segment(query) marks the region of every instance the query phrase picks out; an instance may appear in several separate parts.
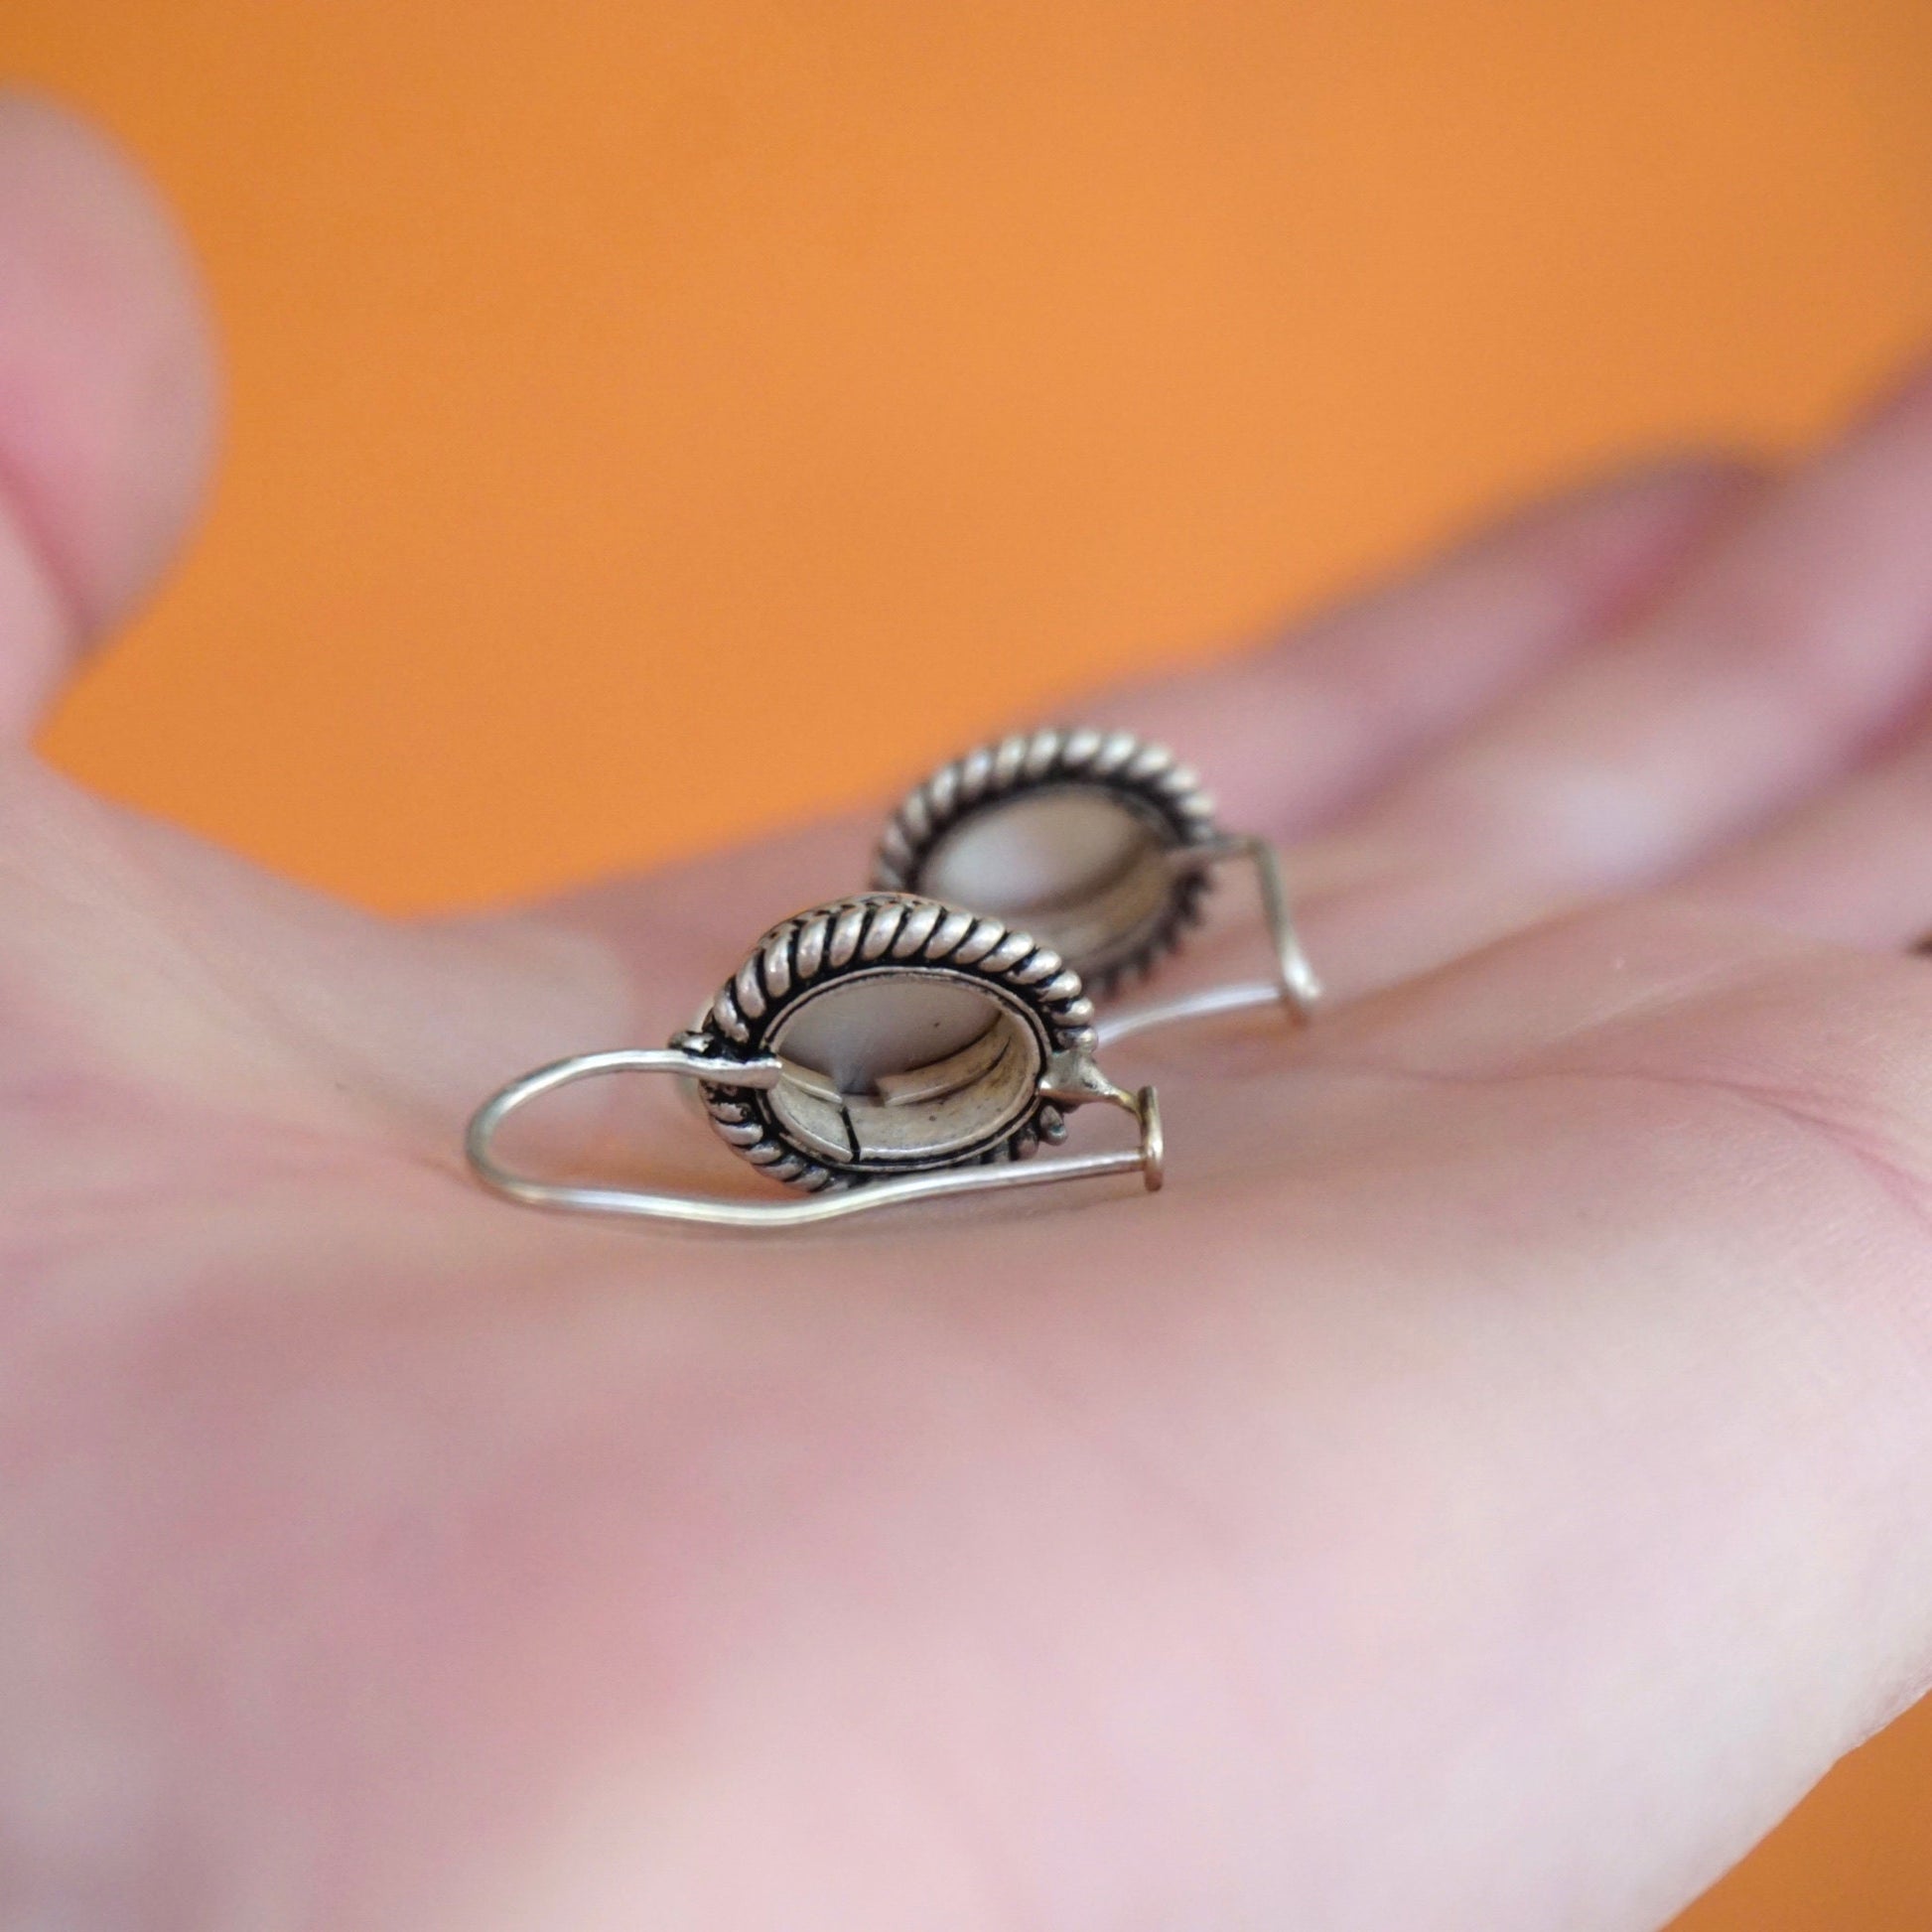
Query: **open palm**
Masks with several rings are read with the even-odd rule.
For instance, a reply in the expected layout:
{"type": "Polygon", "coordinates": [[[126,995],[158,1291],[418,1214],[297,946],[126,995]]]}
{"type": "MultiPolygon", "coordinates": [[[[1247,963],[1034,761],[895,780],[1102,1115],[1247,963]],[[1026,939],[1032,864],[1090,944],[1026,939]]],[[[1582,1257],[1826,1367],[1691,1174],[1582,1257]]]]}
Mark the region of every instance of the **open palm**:
{"type": "MultiPolygon", "coordinates": [[[[1522,515],[1420,577],[1225,669],[1099,706],[1203,763],[1231,819],[1291,842],[1309,943],[1341,998],[1313,1034],[1243,1024],[1119,1049],[1110,1071],[1161,1082],[1172,1152],[1168,1191],[1055,1190],[755,1242],[542,1218],[483,1194],[457,1154],[466,1112],[500,1079],[558,1052],[664,1038],[771,918],[857,883],[864,832],[837,828],[497,922],[384,927],[77,794],[22,748],[64,665],[153,574],[193,496],[204,434],[205,356],[175,260],[134,186],[69,124],[18,103],[0,111],[0,1919],[24,1927],[516,1932],[531,1929],[1654,1928],[1924,1681],[1932,1633],[1932,969],[1902,951],[1931,918],[1932,386],[1910,387],[1801,474],[1775,484],[1717,461],[1665,465],[1522,515]]],[[[660,1162],[736,1186],[731,1160],[696,1132],[660,1162]]]]}

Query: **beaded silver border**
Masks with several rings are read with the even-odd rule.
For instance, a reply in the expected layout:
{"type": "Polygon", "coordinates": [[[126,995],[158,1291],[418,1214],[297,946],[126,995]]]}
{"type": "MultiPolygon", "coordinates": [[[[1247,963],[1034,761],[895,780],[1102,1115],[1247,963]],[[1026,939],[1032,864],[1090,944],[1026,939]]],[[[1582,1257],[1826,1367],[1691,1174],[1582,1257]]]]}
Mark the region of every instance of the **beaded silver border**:
{"type": "MultiPolygon", "coordinates": [[[[1056,953],[995,919],[907,893],[880,891],[808,909],[776,924],[758,941],[735,976],[722,987],[695,1028],[675,1037],[672,1046],[701,1055],[739,1056],[761,1053],[778,1023],[805,993],[845,977],[887,966],[939,970],[996,986],[1033,1016],[1051,1050],[1091,1050],[1095,1043],[1094,1009],[1079,977],[1056,953]]],[[[996,1143],[975,1156],[951,1156],[899,1167],[831,1165],[797,1145],[775,1118],[765,1090],[700,1083],[703,1103],[716,1131],[740,1156],[773,1178],[811,1192],[862,1181],[871,1175],[1029,1158],[1044,1143],[1058,1145],[1067,1132],[1062,1108],[1042,1099],[996,1143]]]]}
{"type": "MultiPolygon", "coordinates": [[[[1097,786],[1118,793],[1166,827],[1176,847],[1214,845],[1221,837],[1214,804],[1194,772],[1165,747],[1128,732],[1076,727],[1040,729],[982,745],[939,767],[906,795],[888,821],[875,854],[872,883],[881,890],[919,893],[924,864],[942,837],[977,811],[1031,791],[1077,784],[1097,786]]],[[[1145,975],[1201,918],[1201,903],[1212,886],[1212,871],[1204,867],[1176,872],[1167,908],[1146,938],[1131,953],[1087,975],[1092,992],[1105,996],[1131,974],[1145,975]]]]}

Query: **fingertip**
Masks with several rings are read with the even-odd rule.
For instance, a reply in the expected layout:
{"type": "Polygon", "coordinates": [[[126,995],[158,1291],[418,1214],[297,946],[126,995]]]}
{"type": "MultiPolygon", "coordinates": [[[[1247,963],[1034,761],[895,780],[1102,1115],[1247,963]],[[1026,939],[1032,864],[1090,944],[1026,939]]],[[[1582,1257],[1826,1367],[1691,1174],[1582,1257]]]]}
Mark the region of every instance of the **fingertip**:
{"type": "Polygon", "coordinates": [[[0,653],[39,655],[38,680],[14,668],[6,688],[55,681],[66,653],[124,616],[160,575],[201,499],[212,443],[216,380],[212,348],[199,284],[173,220],[138,171],[100,135],[50,99],[0,91],[0,504],[23,571],[0,574],[5,583],[34,570],[64,635],[36,639],[33,613],[0,607],[0,653]]]}

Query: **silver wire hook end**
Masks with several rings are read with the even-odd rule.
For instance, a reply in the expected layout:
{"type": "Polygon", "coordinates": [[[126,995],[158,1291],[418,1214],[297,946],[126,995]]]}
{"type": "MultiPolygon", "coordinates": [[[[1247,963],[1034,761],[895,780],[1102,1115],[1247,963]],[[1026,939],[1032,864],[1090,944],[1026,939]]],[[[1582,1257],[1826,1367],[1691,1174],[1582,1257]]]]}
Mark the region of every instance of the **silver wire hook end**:
{"type": "Polygon", "coordinates": [[[469,1123],[465,1145],[469,1166],[483,1186],[519,1204],[557,1211],[621,1216],[744,1231],[776,1231],[807,1227],[880,1209],[950,1196],[1138,1173],[1147,1191],[1158,1191],[1164,1180],[1165,1147],[1158,1097],[1150,1085],[1131,1098],[1102,1079],[1090,1088],[1057,1096],[1070,1106],[1092,1099],[1112,1100],[1134,1114],[1140,1127],[1139,1145],[1131,1149],[991,1165],[973,1165],[859,1181],[801,1198],[779,1201],[750,1201],[670,1191],[549,1181],[508,1169],[494,1156],[494,1138],[507,1120],[532,1101],[580,1080],[626,1072],[669,1074],[725,1088],[772,1088],[785,1076],[785,1063],[774,1055],[743,1060],[673,1048],[620,1049],[571,1056],[537,1069],[504,1086],[479,1109],[469,1123]]]}
{"type": "Polygon", "coordinates": [[[1325,992],[1301,942],[1293,915],[1280,855],[1272,842],[1252,834],[1221,835],[1210,843],[1175,848],[1171,861],[1177,869],[1196,870],[1231,861],[1246,861],[1254,868],[1264,920],[1275,959],[1275,976],[1267,982],[1233,982],[1101,1017],[1097,1024],[1098,1044],[1104,1048],[1128,1038],[1173,1025],[1219,1016],[1271,1008],[1282,1008],[1294,1023],[1306,1026],[1315,1018],[1325,992]]]}

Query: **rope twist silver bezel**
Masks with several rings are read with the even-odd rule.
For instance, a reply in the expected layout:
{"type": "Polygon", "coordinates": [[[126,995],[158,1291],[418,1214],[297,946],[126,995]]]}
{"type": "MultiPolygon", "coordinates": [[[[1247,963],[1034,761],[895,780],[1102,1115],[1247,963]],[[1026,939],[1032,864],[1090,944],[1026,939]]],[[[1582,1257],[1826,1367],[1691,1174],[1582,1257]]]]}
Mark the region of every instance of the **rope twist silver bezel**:
{"type": "MultiPolygon", "coordinates": [[[[888,821],[875,854],[872,883],[882,891],[920,893],[924,867],[943,838],[971,816],[1011,798],[1059,786],[1090,785],[1108,790],[1154,820],[1176,848],[1215,846],[1221,837],[1214,803],[1194,772],[1166,748],[1130,732],[1080,727],[1040,729],[981,746],[941,766],[907,794],[888,821]]],[[[1202,916],[1202,902],[1214,883],[1212,870],[1203,868],[1176,870],[1166,907],[1150,930],[1127,955],[1085,975],[1090,994],[1105,998],[1130,976],[1145,976],[1202,916]]]]}
{"type": "MultiPolygon", "coordinates": [[[[697,1026],[671,1042],[683,1050],[723,1060],[760,1055],[782,1020],[806,995],[836,981],[880,969],[940,970],[994,988],[1029,1013],[1050,1052],[1093,1049],[1095,1009],[1079,978],[1054,952],[995,919],[907,893],[880,892],[833,902],[782,920],[759,938],[737,973],[721,987],[697,1026]]],[[[1025,1159],[1066,1138],[1064,1110],[1051,1100],[1037,1098],[1023,1118],[980,1153],[897,1164],[833,1165],[798,1145],[774,1116],[766,1089],[700,1082],[700,1094],[713,1127],[735,1153],[768,1176],[805,1191],[820,1191],[888,1174],[1025,1159]]]]}

